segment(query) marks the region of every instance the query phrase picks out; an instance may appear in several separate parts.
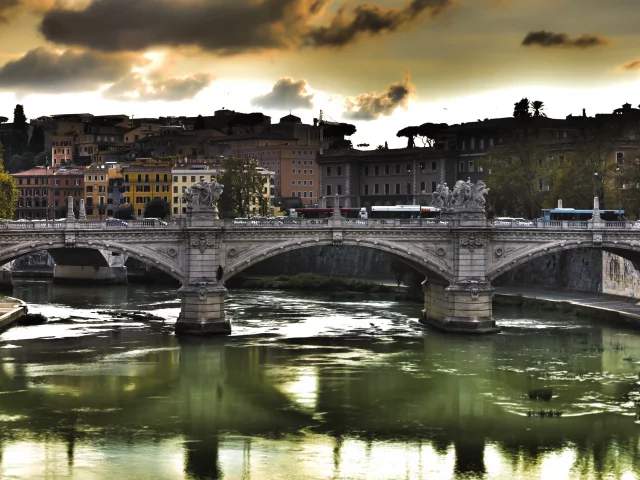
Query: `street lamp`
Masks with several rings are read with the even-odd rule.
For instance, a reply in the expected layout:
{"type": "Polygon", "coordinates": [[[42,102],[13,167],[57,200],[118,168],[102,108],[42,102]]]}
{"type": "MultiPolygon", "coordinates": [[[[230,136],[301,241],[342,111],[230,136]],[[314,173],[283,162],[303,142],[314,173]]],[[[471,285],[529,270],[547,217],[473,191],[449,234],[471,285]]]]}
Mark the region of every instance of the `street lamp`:
{"type": "Polygon", "coordinates": [[[598,178],[598,174],[599,173],[595,172],[593,178],[593,196],[595,199],[596,195],[596,181],[598,178]]]}
{"type": "Polygon", "coordinates": [[[616,181],[617,197],[619,208],[619,210],[622,210],[621,205],[621,190],[622,186],[620,181],[621,179],[621,171],[620,167],[616,167],[616,181]]]}

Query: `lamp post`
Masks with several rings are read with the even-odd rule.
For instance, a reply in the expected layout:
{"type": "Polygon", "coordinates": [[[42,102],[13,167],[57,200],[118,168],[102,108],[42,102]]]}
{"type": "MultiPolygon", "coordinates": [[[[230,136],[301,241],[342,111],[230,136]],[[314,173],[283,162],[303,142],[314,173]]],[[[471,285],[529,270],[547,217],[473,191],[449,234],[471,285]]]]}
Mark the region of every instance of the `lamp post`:
{"type": "Polygon", "coordinates": [[[620,167],[616,167],[616,182],[617,198],[618,202],[619,210],[622,210],[621,201],[621,190],[622,186],[620,180],[621,182],[621,171],[620,167]]]}
{"type": "Polygon", "coordinates": [[[598,178],[598,174],[596,171],[593,175],[593,196],[595,199],[596,195],[596,181],[598,178]]]}

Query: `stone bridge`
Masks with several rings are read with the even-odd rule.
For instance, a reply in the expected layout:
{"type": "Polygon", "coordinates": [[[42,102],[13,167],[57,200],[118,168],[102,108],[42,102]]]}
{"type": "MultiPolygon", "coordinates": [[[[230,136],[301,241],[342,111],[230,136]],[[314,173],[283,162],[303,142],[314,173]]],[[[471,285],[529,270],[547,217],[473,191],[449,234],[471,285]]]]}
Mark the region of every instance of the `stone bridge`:
{"type": "Polygon", "coordinates": [[[318,220],[290,218],[270,220],[218,220],[215,207],[189,206],[186,220],[168,225],[145,221],[129,222],[127,227],[70,218],[65,222],[0,222],[0,265],[32,252],[56,249],[95,249],[127,255],[157,267],[180,281],[181,312],[175,328],[177,334],[228,334],[232,329],[224,314],[225,280],[265,259],[288,251],[320,245],[349,245],[377,249],[391,254],[425,275],[423,287],[425,301],[421,321],[449,331],[485,333],[498,331],[492,316],[493,280],[505,272],[537,257],[564,250],[580,248],[597,248],[640,262],[640,228],[633,222],[603,222],[597,213],[590,222],[535,221],[513,224],[495,224],[477,209],[460,209],[442,215],[441,219],[373,220],[345,219],[336,208],[332,217],[318,220]]]}

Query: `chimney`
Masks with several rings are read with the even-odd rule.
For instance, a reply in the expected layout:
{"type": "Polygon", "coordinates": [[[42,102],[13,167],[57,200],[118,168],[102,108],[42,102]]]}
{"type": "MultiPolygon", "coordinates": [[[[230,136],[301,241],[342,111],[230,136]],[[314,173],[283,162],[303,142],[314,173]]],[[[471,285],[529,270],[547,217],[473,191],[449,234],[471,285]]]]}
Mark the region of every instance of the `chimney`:
{"type": "Polygon", "coordinates": [[[582,116],[585,117],[586,117],[586,108],[583,108],[582,112],[582,116]]]}

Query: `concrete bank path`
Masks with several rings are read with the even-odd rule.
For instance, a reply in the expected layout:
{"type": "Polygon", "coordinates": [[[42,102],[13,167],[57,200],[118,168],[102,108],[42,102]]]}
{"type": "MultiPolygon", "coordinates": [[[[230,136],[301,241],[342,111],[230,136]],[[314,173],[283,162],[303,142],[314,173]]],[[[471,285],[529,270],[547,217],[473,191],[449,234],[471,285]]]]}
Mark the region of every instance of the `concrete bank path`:
{"type": "Polygon", "coordinates": [[[519,296],[526,298],[543,300],[553,302],[563,302],[598,309],[615,312],[633,318],[640,319],[640,299],[636,298],[618,296],[585,292],[578,292],[562,291],[540,287],[530,286],[501,286],[495,288],[494,295],[519,296]]]}
{"type": "Polygon", "coordinates": [[[13,297],[0,296],[0,331],[4,330],[12,325],[16,321],[27,313],[27,305],[22,301],[13,297]]]}

